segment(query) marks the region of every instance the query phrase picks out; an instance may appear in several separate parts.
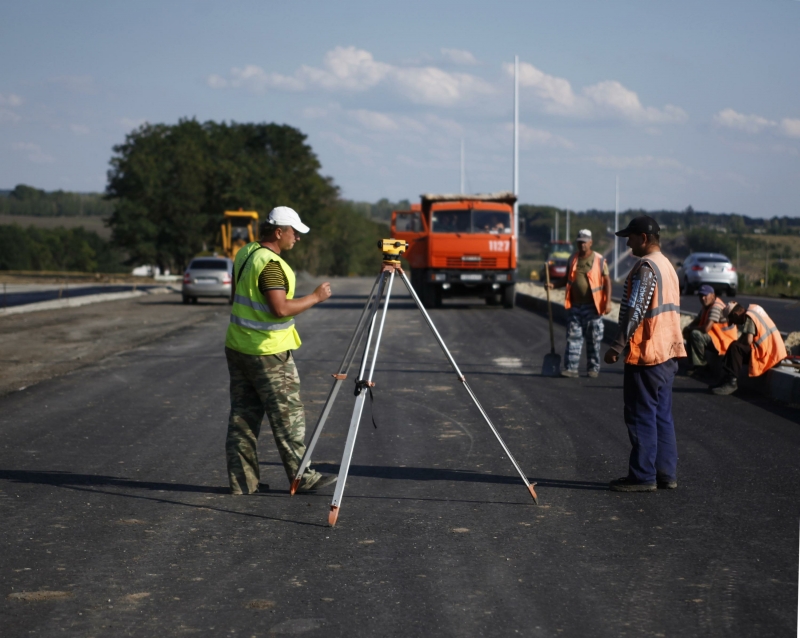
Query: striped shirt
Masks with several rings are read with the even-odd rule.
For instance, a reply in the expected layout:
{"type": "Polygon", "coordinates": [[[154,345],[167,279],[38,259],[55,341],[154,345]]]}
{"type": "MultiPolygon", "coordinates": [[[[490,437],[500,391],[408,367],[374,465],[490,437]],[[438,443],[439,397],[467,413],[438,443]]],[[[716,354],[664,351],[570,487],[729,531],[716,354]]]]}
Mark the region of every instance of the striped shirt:
{"type": "Polygon", "coordinates": [[[258,279],[258,287],[260,292],[266,297],[269,290],[285,290],[288,294],[289,286],[288,280],[279,262],[271,261],[264,268],[261,272],[258,279]]]}

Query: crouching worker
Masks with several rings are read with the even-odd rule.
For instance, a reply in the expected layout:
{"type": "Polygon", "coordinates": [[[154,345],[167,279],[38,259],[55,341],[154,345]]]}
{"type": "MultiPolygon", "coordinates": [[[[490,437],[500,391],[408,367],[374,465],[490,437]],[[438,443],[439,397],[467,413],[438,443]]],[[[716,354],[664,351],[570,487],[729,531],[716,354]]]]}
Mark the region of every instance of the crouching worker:
{"type": "Polygon", "coordinates": [[[747,309],[738,304],[732,302],[726,308],[723,314],[731,324],[740,326],[741,337],[729,346],[723,366],[723,381],[721,385],[711,388],[713,393],[719,395],[730,395],[738,389],[738,375],[742,368],[749,363],[749,376],[754,377],[760,376],[786,358],[787,352],[782,338],[777,328],[764,309],[755,304],[750,304],[747,309]]]}
{"type": "MultiPolygon", "coordinates": [[[[238,251],[234,262],[232,292],[233,302],[225,349],[230,378],[230,399],[231,405],[226,443],[227,465],[231,494],[251,494],[268,487],[260,483],[257,443],[263,418],[266,412],[283,465],[290,483],[294,478],[306,449],[304,407],[300,399],[300,382],[292,352],[302,344],[295,326],[295,317],[331,296],[330,283],[323,283],[310,295],[295,299],[295,273],[280,254],[292,249],[302,233],[310,231],[293,209],[281,206],[273,209],[260,228],[260,241],[247,244],[238,251]]],[[[333,483],[337,477],[325,477],[310,468],[302,478],[298,491],[310,491],[333,483]]]]}
{"type": "Polygon", "coordinates": [[[727,320],[723,319],[722,313],[725,308],[725,303],[717,297],[712,286],[705,284],[696,291],[701,301],[702,309],[696,318],[683,329],[683,335],[690,347],[692,368],[689,372],[692,377],[710,376],[708,372],[710,350],[714,351],[720,356],[724,356],[730,344],[734,342],[738,335],[737,326],[728,324],[727,320]]]}

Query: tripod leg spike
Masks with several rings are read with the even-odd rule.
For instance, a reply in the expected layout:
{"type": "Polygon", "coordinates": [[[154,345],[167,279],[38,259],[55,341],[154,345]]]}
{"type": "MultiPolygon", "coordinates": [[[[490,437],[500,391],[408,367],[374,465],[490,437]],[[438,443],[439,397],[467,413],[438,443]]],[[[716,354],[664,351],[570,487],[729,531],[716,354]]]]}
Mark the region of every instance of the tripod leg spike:
{"type": "Polygon", "coordinates": [[[335,527],[338,517],[339,507],[332,504],[330,514],[329,512],[328,522],[331,527],[335,527]]]}
{"type": "Polygon", "coordinates": [[[536,505],[538,505],[538,498],[534,488],[535,484],[536,483],[532,483],[528,485],[528,488],[533,499],[536,505]]]}
{"type": "Polygon", "coordinates": [[[301,475],[298,475],[292,482],[291,486],[290,487],[290,496],[293,496],[295,494],[298,487],[301,479],[301,475]]]}

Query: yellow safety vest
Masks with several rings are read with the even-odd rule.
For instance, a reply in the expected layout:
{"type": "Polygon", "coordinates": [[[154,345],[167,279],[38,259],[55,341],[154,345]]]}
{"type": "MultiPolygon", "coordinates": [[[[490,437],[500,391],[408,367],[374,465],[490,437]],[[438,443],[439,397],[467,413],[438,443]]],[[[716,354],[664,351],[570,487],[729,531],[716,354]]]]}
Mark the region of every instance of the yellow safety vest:
{"type": "Polygon", "coordinates": [[[280,256],[268,249],[261,247],[259,243],[253,242],[238,251],[235,258],[233,275],[235,290],[229,325],[226,336],[226,347],[249,355],[269,355],[299,348],[302,342],[295,327],[295,317],[277,317],[271,313],[266,299],[258,287],[258,277],[269,262],[275,261],[280,264],[287,278],[289,287],[285,298],[290,299],[294,297],[296,279],[293,270],[280,256]]]}

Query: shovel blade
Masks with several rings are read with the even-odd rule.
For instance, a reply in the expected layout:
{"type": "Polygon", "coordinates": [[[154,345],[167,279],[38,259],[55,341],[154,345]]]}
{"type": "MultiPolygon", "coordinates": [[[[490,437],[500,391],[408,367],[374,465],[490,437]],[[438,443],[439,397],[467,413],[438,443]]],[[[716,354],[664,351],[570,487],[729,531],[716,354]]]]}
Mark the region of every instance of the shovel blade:
{"type": "Polygon", "coordinates": [[[542,369],[542,376],[552,377],[556,377],[560,376],[561,366],[560,368],[561,358],[559,354],[551,353],[545,356],[542,369]]]}

